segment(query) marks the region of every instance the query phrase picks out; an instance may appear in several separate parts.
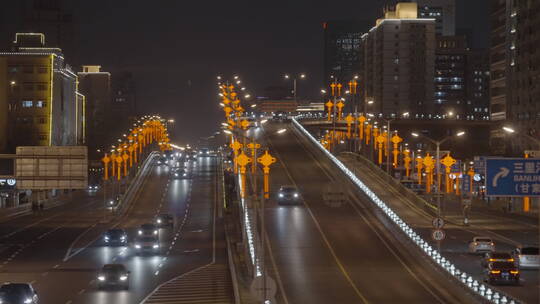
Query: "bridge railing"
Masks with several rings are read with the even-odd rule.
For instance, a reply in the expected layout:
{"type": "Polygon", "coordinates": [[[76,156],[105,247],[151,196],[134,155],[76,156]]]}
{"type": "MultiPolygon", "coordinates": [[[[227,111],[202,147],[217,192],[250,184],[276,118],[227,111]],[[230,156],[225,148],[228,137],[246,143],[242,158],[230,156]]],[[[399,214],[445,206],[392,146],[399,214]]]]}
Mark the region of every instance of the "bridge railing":
{"type": "Polygon", "coordinates": [[[521,303],[516,299],[514,299],[508,295],[474,279],[471,275],[459,269],[426,241],[405,222],[397,214],[338,159],[318,142],[294,117],[292,120],[293,125],[326,155],[357,187],[369,197],[371,201],[385,213],[391,221],[395,223],[414,244],[415,244],[438,265],[445,271],[454,277],[472,292],[490,303],[501,304],[514,304],[521,303]]]}

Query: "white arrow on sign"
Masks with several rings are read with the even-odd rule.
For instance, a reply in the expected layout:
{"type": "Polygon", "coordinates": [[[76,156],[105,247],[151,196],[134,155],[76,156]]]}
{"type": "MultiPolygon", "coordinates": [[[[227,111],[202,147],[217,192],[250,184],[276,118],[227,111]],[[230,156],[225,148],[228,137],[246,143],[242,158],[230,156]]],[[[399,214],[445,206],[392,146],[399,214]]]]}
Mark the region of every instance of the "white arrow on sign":
{"type": "Polygon", "coordinates": [[[493,187],[497,187],[498,183],[498,179],[502,177],[502,178],[507,177],[510,171],[509,169],[505,167],[501,167],[499,172],[495,175],[493,179],[492,184],[493,187]]]}

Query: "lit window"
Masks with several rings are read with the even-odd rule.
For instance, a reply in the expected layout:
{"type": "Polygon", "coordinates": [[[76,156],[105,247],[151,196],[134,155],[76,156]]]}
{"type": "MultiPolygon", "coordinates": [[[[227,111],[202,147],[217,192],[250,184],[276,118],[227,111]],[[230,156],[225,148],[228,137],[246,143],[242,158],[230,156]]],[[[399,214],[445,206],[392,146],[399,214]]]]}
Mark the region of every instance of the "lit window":
{"type": "Polygon", "coordinates": [[[33,101],[27,100],[23,101],[22,102],[22,107],[27,108],[32,107],[33,105],[33,101]]]}

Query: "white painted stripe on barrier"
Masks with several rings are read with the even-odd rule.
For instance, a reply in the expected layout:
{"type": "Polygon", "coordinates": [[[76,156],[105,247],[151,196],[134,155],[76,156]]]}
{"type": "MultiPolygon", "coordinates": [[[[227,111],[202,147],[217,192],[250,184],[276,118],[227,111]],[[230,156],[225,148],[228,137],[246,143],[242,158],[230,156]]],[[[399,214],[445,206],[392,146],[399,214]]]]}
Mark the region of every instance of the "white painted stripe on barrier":
{"type": "Polygon", "coordinates": [[[353,181],[390,219],[415,243],[439,265],[443,269],[454,276],[473,292],[492,303],[499,304],[517,304],[521,302],[508,296],[499,291],[493,290],[490,286],[479,282],[468,274],[458,269],[447,259],[442,256],[437,250],[433,248],[410,227],[386,204],[345,166],[345,165],[326,149],[294,118],[292,118],[293,125],[307,137],[353,181]]]}

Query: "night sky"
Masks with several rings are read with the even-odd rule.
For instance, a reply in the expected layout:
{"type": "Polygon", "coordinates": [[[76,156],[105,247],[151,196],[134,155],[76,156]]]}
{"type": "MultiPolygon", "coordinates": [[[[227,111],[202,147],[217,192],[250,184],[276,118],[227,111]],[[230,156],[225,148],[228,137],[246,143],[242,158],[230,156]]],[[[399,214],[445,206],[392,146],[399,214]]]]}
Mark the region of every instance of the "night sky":
{"type": "MultiPolygon", "coordinates": [[[[322,82],[323,61],[322,54],[323,39],[321,23],[326,20],[355,18],[373,21],[382,14],[382,7],[390,1],[377,0],[289,1],[182,1],[162,0],[156,1],[94,0],[90,1],[66,0],[70,12],[74,15],[74,27],[78,49],[78,61],[82,64],[96,64],[113,73],[125,70],[133,72],[136,78],[138,105],[142,113],[158,113],[176,119],[176,142],[182,143],[209,135],[216,130],[223,117],[220,109],[217,105],[216,75],[230,76],[235,73],[240,75],[251,95],[261,94],[264,86],[285,84],[282,77],[283,73],[305,72],[309,76],[305,82],[300,83],[299,96],[304,97],[316,96],[322,82]]],[[[457,27],[473,29],[473,47],[488,47],[489,21],[489,0],[457,1],[457,27]]],[[[3,0],[0,24],[0,44],[4,49],[13,38],[18,22],[17,0],[3,0]]]]}

